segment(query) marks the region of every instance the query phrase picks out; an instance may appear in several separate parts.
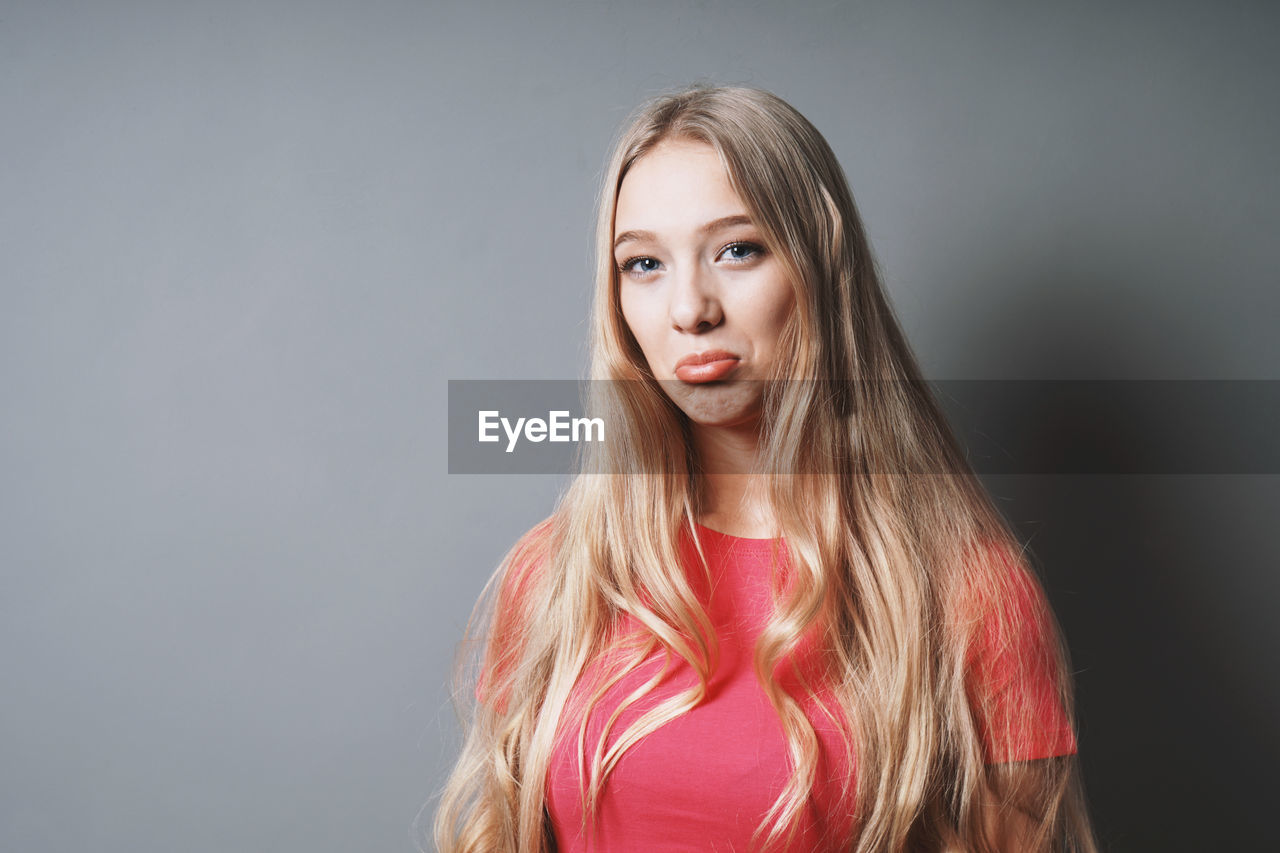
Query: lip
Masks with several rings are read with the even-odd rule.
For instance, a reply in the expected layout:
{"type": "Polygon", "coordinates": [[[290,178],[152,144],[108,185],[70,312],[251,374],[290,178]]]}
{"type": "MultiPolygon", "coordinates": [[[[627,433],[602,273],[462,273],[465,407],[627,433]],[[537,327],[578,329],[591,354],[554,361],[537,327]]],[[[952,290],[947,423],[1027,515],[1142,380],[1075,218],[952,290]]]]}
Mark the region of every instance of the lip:
{"type": "Polygon", "coordinates": [[[693,353],[685,356],[678,361],[675,367],[675,375],[683,381],[693,383],[709,382],[721,379],[736,367],[740,361],[740,356],[721,350],[710,350],[700,353],[693,353]]]}
{"type": "Polygon", "coordinates": [[[732,353],[722,350],[708,350],[701,353],[692,353],[683,357],[676,363],[675,368],[677,370],[687,365],[699,365],[719,361],[731,359],[737,361],[740,357],[732,353]]]}

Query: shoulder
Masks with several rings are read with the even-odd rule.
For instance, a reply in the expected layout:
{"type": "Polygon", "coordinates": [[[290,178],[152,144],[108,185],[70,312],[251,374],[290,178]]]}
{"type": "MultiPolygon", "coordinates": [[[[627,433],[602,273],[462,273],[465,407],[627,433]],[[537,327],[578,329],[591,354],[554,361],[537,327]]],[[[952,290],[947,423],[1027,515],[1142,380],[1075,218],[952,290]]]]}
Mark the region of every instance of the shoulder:
{"type": "Polygon", "coordinates": [[[1068,692],[1065,652],[1055,618],[1043,588],[1024,555],[1007,544],[984,546],[968,580],[965,611],[967,641],[965,663],[966,685],[990,761],[1038,758],[1076,751],[1066,704],[1068,692]]]}
{"type": "Polygon", "coordinates": [[[555,516],[550,516],[537,524],[521,535],[503,558],[500,568],[499,602],[526,599],[534,584],[542,578],[544,568],[550,556],[555,532],[555,516]]]}
{"type": "Polygon", "coordinates": [[[1015,545],[1007,543],[987,543],[976,550],[967,569],[959,610],[963,620],[962,632],[966,638],[966,666],[972,675],[988,683],[1005,681],[1017,664],[1027,665],[1034,662],[1050,668],[1057,653],[1059,638],[1056,623],[1044,589],[1022,551],[1015,545]]]}
{"type": "Polygon", "coordinates": [[[513,674],[523,646],[522,639],[538,613],[539,590],[554,538],[555,525],[553,516],[540,522],[521,536],[504,556],[484,595],[491,600],[485,651],[476,689],[476,698],[484,702],[493,686],[501,695],[506,693],[507,681],[513,674]]]}
{"type": "Polygon", "coordinates": [[[972,640],[977,641],[1028,621],[1041,622],[1051,615],[1046,595],[1028,560],[1020,548],[1013,542],[987,541],[973,548],[966,558],[964,573],[958,588],[958,611],[965,621],[972,640]]]}

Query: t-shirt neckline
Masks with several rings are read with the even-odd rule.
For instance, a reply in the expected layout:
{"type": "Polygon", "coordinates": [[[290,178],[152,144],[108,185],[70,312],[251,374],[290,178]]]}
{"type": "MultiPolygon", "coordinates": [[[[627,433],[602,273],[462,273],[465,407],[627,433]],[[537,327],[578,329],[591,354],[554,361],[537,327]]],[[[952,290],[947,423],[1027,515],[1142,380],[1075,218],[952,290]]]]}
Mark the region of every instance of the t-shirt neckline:
{"type": "Polygon", "coordinates": [[[767,548],[775,543],[780,544],[785,543],[785,537],[773,538],[752,538],[736,536],[713,529],[699,522],[692,522],[699,530],[699,535],[708,537],[712,540],[747,547],[767,548]]]}

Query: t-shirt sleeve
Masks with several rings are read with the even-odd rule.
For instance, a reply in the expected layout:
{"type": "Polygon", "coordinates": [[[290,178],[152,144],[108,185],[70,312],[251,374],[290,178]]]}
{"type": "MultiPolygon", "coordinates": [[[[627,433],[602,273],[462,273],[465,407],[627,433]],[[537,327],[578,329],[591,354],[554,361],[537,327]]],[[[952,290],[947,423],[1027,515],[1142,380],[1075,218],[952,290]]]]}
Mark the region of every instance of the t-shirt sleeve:
{"type": "Polygon", "coordinates": [[[968,654],[966,680],[971,704],[987,763],[1021,761],[1077,753],[1077,744],[1058,689],[1059,669],[1056,631],[1048,602],[1038,581],[1008,556],[998,557],[994,588],[1002,591],[998,597],[988,596],[968,654]]]}
{"type": "Polygon", "coordinates": [[[484,653],[476,683],[475,696],[477,702],[484,703],[491,700],[491,685],[496,682],[500,684],[518,661],[522,630],[534,616],[531,603],[531,591],[537,573],[545,557],[544,545],[550,530],[549,518],[524,534],[512,549],[506,560],[506,568],[500,579],[484,653]]]}

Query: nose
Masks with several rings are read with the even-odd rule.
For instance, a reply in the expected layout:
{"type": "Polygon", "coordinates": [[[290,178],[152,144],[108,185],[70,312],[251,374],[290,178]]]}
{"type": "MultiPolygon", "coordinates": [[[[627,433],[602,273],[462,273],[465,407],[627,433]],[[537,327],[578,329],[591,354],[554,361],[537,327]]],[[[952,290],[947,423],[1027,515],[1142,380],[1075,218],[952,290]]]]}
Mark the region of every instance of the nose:
{"type": "Polygon", "coordinates": [[[673,328],[678,331],[699,332],[712,328],[719,324],[723,317],[722,309],[707,271],[697,261],[684,266],[674,277],[670,311],[673,328]]]}

